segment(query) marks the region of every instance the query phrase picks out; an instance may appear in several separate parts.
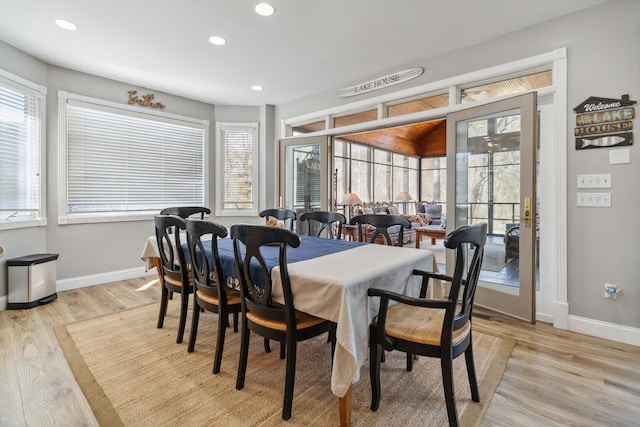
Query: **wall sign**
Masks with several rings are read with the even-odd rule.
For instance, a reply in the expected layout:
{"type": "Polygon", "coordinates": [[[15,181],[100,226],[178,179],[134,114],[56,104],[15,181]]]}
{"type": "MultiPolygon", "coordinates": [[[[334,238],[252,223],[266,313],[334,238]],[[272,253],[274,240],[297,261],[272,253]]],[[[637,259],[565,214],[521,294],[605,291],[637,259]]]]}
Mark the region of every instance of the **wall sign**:
{"type": "Polygon", "coordinates": [[[136,104],[146,107],[164,109],[165,105],[159,102],[153,102],[154,96],[153,94],[149,94],[145,95],[141,98],[137,95],[137,91],[132,90],[127,92],[129,96],[128,103],[129,105],[136,104]]]}
{"type": "Polygon", "coordinates": [[[574,130],[576,149],[598,148],[629,145],[633,145],[633,120],[635,116],[635,110],[632,106],[637,101],[630,101],[628,95],[624,95],[619,99],[590,97],[575,108],[576,116],[576,126],[574,130]]]}
{"type": "Polygon", "coordinates": [[[423,74],[424,70],[423,68],[412,68],[387,75],[339,90],[337,95],[343,97],[348,97],[384,88],[410,80],[423,74]]]}

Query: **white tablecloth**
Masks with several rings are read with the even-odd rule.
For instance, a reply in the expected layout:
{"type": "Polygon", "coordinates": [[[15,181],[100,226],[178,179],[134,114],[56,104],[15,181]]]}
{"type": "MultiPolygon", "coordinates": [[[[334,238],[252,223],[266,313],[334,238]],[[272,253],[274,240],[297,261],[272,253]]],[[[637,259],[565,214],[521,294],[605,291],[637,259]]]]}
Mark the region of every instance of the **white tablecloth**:
{"type": "MultiPolygon", "coordinates": [[[[370,244],[349,250],[304,261],[289,264],[288,268],[296,309],[337,323],[337,343],[334,359],[331,383],[332,392],[339,397],[344,396],[351,384],[359,380],[361,368],[367,357],[369,325],[378,312],[379,298],[369,298],[367,294],[368,288],[378,288],[403,293],[410,287],[416,296],[420,288],[421,277],[412,275],[413,268],[436,272],[437,268],[432,251],[419,249],[394,247],[375,244],[370,244]]],[[[282,301],[282,291],[278,272],[280,268],[276,267],[272,270],[272,278],[274,286],[274,300],[282,301]]]]}

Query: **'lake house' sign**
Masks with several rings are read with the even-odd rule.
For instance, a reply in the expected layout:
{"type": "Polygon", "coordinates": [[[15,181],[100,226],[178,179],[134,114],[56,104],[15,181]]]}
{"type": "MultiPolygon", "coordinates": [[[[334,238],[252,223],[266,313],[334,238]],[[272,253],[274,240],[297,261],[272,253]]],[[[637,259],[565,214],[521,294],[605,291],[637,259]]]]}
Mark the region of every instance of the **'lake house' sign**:
{"type": "Polygon", "coordinates": [[[338,91],[338,96],[344,97],[348,97],[387,87],[407,81],[417,77],[423,74],[424,70],[423,68],[411,68],[374,79],[346,88],[342,89],[338,91]]]}
{"type": "Polygon", "coordinates": [[[574,130],[576,149],[597,148],[619,146],[632,145],[633,141],[633,120],[635,116],[635,110],[632,106],[637,101],[630,101],[628,95],[624,95],[619,99],[590,97],[575,108],[576,116],[576,126],[574,130]]]}

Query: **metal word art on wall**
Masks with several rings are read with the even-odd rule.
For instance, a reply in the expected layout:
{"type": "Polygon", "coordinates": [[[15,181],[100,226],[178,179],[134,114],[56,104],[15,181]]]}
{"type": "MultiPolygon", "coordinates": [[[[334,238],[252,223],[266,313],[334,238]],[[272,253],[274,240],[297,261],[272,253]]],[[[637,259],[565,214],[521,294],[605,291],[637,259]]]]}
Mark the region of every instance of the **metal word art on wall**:
{"type": "Polygon", "coordinates": [[[153,102],[154,96],[153,94],[149,94],[142,96],[142,98],[137,95],[137,91],[132,90],[127,92],[129,96],[128,103],[129,105],[135,104],[146,107],[164,109],[165,105],[160,102],[153,102]]]}
{"type": "Polygon", "coordinates": [[[635,109],[631,106],[637,102],[629,100],[629,95],[624,95],[619,99],[590,97],[575,108],[576,116],[576,126],[574,131],[576,148],[578,150],[585,149],[632,145],[633,141],[633,120],[635,116],[635,109]]]}

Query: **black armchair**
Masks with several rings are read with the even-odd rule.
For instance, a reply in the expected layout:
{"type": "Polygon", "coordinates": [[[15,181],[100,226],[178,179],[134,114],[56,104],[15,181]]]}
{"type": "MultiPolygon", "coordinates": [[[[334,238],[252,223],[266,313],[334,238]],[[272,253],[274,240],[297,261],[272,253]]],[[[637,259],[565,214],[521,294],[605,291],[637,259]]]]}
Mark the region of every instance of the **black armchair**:
{"type": "Polygon", "coordinates": [[[456,249],[456,261],[453,277],[416,270],[412,273],[422,276],[422,286],[419,299],[378,289],[370,289],[367,294],[371,297],[380,297],[380,312],[370,326],[370,373],[372,393],[371,409],[375,411],[379,407],[381,391],[380,382],[380,364],[384,351],[398,350],[407,353],[407,372],[413,369],[413,354],[440,358],[447,411],[450,426],[458,426],[458,421],[453,378],[453,360],[461,354],[465,355],[468,377],[473,401],[479,402],[479,392],[475,370],[472,345],[472,312],[474,296],[480,273],[486,239],[487,224],[476,224],[462,227],[450,233],[444,240],[445,248],[456,249]],[[442,300],[425,299],[430,279],[438,279],[451,282],[449,296],[442,300]],[[390,307],[390,301],[399,303],[390,307]]]}

